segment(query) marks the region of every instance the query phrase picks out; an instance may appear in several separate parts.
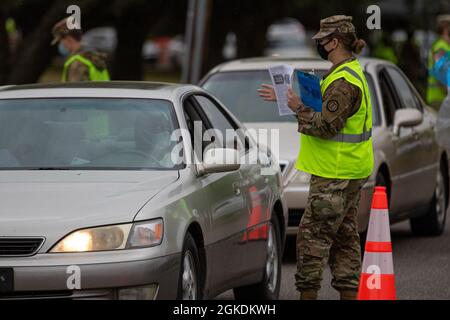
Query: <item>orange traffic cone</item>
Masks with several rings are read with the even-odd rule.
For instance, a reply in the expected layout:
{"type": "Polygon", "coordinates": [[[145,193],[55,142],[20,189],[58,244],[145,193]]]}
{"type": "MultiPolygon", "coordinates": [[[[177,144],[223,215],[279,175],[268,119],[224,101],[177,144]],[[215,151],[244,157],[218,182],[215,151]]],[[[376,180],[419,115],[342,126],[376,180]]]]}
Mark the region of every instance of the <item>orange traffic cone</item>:
{"type": "Polygon", "coordinates": [[[385,187],[376,187],[373,197],[372,206],[366,244],[358,295],[358,300],[396,300],[396,295],[391,240],[387,196],[385,187]]]}

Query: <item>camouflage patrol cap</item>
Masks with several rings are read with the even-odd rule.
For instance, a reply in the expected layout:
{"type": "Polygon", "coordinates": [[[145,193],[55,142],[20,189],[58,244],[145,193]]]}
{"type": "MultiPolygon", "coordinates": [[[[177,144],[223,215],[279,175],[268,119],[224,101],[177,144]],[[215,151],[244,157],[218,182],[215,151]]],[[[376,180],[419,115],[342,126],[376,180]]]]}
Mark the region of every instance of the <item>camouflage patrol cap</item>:
{"type": "Polygon", "coordinates": [[[80,27],[75,26],[75,28],[73,29],[69,29],[68,24],[67,22],[68,18],[65,18],[55,24],[52,30],[53,38],[52,45],[54,45],[58,43],[62,38],[68,35],[75,34],[81,34],[82,32],[80,27]]]}
{"type": "Polygon", "coordinates": [[[438,25],[445,24],[450,24],[450,14],[444,14],[446,15],[441,15],[437,16],[437,23],[438,25]]]}
{"type": "Polygon", "coordinates": [[[335,32],[346,33],[354,33],[356,30],[352,22],[353,17],[342,15],[335,15],[324,19],[320,21],[320,29],[317,34],[313,36],[313,39],[316,40],[324,38],[330,35],[335,32]]]}

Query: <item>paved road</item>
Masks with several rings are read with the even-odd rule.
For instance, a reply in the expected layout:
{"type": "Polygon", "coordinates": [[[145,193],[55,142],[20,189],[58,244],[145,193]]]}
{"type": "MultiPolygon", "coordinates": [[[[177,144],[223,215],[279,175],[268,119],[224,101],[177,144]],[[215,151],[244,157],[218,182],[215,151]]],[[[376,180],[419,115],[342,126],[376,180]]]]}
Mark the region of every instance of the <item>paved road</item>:
{"type": "MultiPolygon", "coordinates": [[[[408,221],[392,226],[392,235],[395,273],[398,299],[408,300],[411,299],[450,299],[450,214],[448,217],[446,231],[441,237],[434,238],[420,237],[416,237],[411,234],[408,221]]],[[[282,286],[280,297],[281,299],[290,300],[299,299],[294,285],[295,261],[295,237],[288,237],[287,244],[283,263],[282,286]]],[[[327,269],[324,276],[323,287],[319,295],[319,299],[338,299],[339,296],[330,285],[331,279],[331,275],[327,269]]],[[[221,299],[233,299],[233,295],[230,291],[217,298],[221,299]]]]}

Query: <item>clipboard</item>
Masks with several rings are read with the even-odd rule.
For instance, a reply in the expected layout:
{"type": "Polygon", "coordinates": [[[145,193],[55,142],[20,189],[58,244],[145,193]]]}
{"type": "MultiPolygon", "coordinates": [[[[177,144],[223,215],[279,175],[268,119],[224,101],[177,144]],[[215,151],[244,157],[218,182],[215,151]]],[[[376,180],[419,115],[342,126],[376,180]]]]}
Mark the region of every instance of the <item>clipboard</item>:
{"type": "Polygon", "coordinates": [[[432,75],[445,86],[450,86],[450,52],[448,52],[436,61],[431,71],[431,75],[432,75]]]}
{"type": "Polygon", "coordinates": [[[302,101],[304,105],[311,108],[316,112],[322,112],[322,105],[323,101],[321,92],[321,88],[320,79],[314,75],[301,71],[297,71],[297,77],[299,86],[300,96],[302,101]]]}

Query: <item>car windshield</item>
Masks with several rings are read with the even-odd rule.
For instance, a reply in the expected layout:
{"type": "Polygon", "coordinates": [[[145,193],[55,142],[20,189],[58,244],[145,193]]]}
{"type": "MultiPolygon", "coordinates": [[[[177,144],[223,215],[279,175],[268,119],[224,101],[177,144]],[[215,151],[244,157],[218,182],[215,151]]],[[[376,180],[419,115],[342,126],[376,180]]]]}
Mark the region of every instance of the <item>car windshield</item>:
{"type": "Polygon", "coordinates": [[[285,39],[278,39],[270,40],[268,43],[268,47],[271,48],[275,49],[290,48],[302,48],[306,46],[306,42],[302,39],[290,38],[292,39],[287,38],[285,39]]]}
{"type": "MultiPolygon", "coordinates": [[[[242,122],[250,123],[265,122],[297,122],[295,116],[286,116],[280,117],[278,111],[277,106],[275,102],[265,102],[259,97],[257,91],[260,87],[262,83],[271,84],[270,76],[268,70],[257,70],[253,71],[247,71],[225,72],[213,74],[202,86],[213,94],[242,122]]],[[[294,88],[298,88],[298,82],[294,75],[294,88]]],[[[323,73],[316,72],[316,75],[321,76],[323,73]]]]}
{"type": "MultiPolygon", "coordinates": [[[[262,83],[271,84],[270,76],[268,70],[255,70],[253,71],[240,71],[220,72],[212,75],[204,82],[203,87],[214,95],[242,122],[246,123],[269,122],[298,122],[294,116],[280,116],[275,102],[265,102],[258,96],[257,91],[262,83]]],[[[372,98],[372,104],[375,111],[373,114],[374,125],[378,125],[378,113],[377,100],[373,98],[375,94],[371,94],[372,98]]],[[[370,76],[366,73],[370,91],[374,92],[373,82],[370,76]]],[[[320,78],[326,73],[326,70],[314,70],[316,76],[320,78]]],[[[298,89],[298,83],[297,78],[295,75],[293,87],[298,89]]],[[[309,72],[312,70],[301,70],[309,72]]]]}
{"type": "Polygon", "coordinates": [[[102,98],[92,99],[56,98],[54,99],[30,99],[0,100],[0,170],[133,170],[137,169],[158,170],[174,170],[179,169],[170,157],[175,143],[170,139],[172,132],[177,127],[172,103],[168,101],[143,99],[108,99],[102,98]]]}

